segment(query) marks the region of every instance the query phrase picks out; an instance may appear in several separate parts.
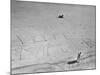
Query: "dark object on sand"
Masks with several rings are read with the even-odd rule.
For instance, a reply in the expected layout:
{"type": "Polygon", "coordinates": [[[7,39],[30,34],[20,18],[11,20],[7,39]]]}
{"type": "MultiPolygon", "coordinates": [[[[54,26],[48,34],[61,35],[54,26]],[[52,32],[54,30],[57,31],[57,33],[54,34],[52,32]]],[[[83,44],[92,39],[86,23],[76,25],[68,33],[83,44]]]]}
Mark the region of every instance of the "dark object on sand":
{"type": "Polygon", "coordinates": [[[72,61],[67,62],[67,64],[72,64],[79,63],[80,55],[81,57],[81,53],[82,52],[78,53],[77,59],[72,61]]]}
{"type": "Polygon", "coordinates": [[[77,60],[72,60],[74,61],[70,61],[66,64],[73,64],[78,63],[77,60]]]}
{"type": "Polygon", "coordinates": [[[64,15],[62,14],[63,15],[59,15],[58,18],[64,18],[64,15]]]}

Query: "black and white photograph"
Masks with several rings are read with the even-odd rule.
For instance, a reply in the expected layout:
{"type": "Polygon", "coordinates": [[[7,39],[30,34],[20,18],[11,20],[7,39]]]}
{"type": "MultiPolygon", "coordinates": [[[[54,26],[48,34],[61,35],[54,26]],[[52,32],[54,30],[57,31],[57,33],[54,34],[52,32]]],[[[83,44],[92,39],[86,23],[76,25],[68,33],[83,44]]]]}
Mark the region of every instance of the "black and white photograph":
{"type": "Polygon", "coordinates": [[[11,51],[10,55],[11,55],[10,59],[11,67],[11,74],[29,74],[42,73],[61,72],[68,72],[84,70],[92,70],[96,69],[96,6],[94,5],[85,5],[77,4],[57,3],[42,2],[28,1],[16,1],[11,0],[11,47],[10,51],[11,51]]]}

